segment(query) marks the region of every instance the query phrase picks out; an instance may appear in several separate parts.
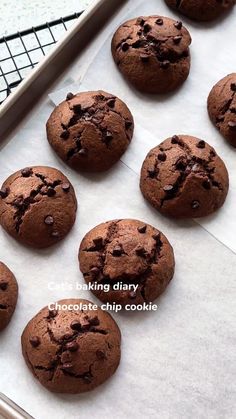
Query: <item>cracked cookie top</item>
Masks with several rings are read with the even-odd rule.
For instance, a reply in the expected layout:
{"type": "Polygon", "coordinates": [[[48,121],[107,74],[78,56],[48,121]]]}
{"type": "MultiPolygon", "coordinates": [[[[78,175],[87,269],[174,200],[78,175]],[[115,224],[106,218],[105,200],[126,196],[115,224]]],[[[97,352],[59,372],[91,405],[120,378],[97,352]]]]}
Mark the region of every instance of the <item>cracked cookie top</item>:
{"type": "Polygon", "coordinates": [[[232,146],[236,147],[236,72],[228,75],[218,82],[212,89],[209,95],[208,100],[208,112],[211,119],[214,124],[220,132],[225,138],[232,146]]]}
{"type": "Polygon", "coordinates": [[[25,168],[11,175],[3,184],[0,190],[0,223],[5,230],[18,241],[30,246],[40,248],[47,247],[54,244],[64,238],[74,224],[76,213],[77,203],[73,187],[67,178],[58,170],[54,168],[41,166],[30,167],[25,168]]]}
{"type": "Polygon", "coordinates": [[[166,93],[175,89],[183,83],[189,74],[190,66],[190,55],[189,46],[191,42],[190,34],[180,21],[176,21],[167,17],[157,16],[142,17],[129,20],[121,25],[114,34],[112,41],[112,52],[114,60],[122,73],[138,90],[148,93],[166,93]]]}
{"type": "Polygon", "coordinates": [[[133,136],[134,125],[133,118],[127,106],[120,99],[113,95],[102,91],[81,92],[76,95],[69,93],[66,100],[56,107],[52,113],[47,123],[47,133],[48,141],[59,156],[69,165],[76,170],[86,171],[90,172],[103,171],[109,169],[113,164],[117,162],[126,150],[133,136]]]}
{"type": "Polygon", "coordinates": [[[178,11],[184,15],[194,20],[201,21],[209,21],[215,19],[233,7],[235,3],[235,0],[165,0],[168,6],[178,11]]]}
{"type": "Polygon", "coordinates": [[[123,307],[127,304],[141,304],[145,302],[152,302],[163,292],[173,276],[174,272],[174,257],[173,250],[165,235],[155,228],[141,221],[128,219],[109,221],[98,225],[86,234],[81,243],[79,251],[79,257],[80,269],[84,276],[85,281],[89,284],[94,285],[94,289],[91,287],[94,293],[101,301],[110,303],[115,302],[122,305],[123,307]],[[109,286],[108,291],[104,286],[109,286]]]}
{"type": "Polygon", "coordinates": [[[156,147],[151,150],[144,161],[141,172],[140,187],[145,198],[158,210],[164,214],[177,218],[181,217],[190,218],[206,216],[214,212],[222,206],[227,196],[229,184],[228,173],[224,163],[212,147],[203,140],[193,137],[185,135],[175,135],[171,138],[169,138],[156,147]]]}
{"type": "Polygon", "coordinates": [[[16,280],[13,274],[9,269],[4,263],[0,262],[0,332],[7,326],[10,321],[15,309],[17,301],[18,295],[18,285],[16,280]]]}
{"type": "Polygon", "coordinates": [[[88,300],[68,299],[57,302],[62,306],[65,305],[69,309],[57,310],[49,310],[48,307],[43,308],[27,325],[22,335],[22,349],[25,360],[29,368],[34,375],[40,382],[44,386],[50,391],[64,393],[82,393],[93,389],[104,382],[114,373],[118,366],[120,361],[120,346],[121,336],[120,331],[116,323],[110,315],[99,308],[96,310],[90,309],[89,304],[92,305],[88,300]]]}

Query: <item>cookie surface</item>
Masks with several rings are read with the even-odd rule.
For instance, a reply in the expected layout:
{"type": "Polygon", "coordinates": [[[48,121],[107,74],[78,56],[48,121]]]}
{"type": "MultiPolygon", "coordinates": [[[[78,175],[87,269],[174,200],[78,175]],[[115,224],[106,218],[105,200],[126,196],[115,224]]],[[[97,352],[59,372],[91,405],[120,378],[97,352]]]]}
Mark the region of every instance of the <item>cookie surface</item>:
{"type": "Polygon", "coordinates": [[[54,168],[41,166],[37,166],[29,168],[25,168],[13,174],[4,182],[0,191],[0,223],[7,232],[17,240],[26,245],[39,248],[47,247],[54,244],[65,237],[72,227],[74,223],[76,214],[77,203],[73,187],[67,178],[58,170],[54,168]]]}
{"type": "Polygon", "coordinates": [[[61,305],[66,305],[68,310],[49,310],[48,307],[43,308],[35,317],[30,320],[22,335],[22,350],[26,363],[31,371],[44,387],[53,392],[66,393],[82,393],[93,389],[104,382],[114,373],[118,366],[120,361],[120,346],[121,336],[120,331],[116,323],[108,313],[100,309],[94,310],[89,308],[89,301],[76,299],[68,299],[57,302],[61,305]],[[77,307],[82,304],[82,310],[77,307]]]}
{"type": "Polygon", "coordinates": [[[2,331],[9,323],[15,310],[16,305],[18,296],[18,287],[17,282],[14,275],[4,263],[0,262],[0,331],[2,331]]]}
{"type": "Polygon", "coordinates": [[[168,6],[178,11],[184,15],[194,20],[201,21],[208,21],[213,20],[222,15],[227,11],[231,9],[235,3],[235,0],[165,0],[168,6]]]}
{"type": "Polygon", "coordinates": [[[200,217],[208,215],[212,213],[222,206],[227,196],[229,184],[228,173],[224,163],[211,146],[204,141],[194,137],[184,135],[176,136],[169,138],[150,151],[145,159],[141,170],[140,187],[144,196],[157,210],[166,215],[178,218],[184,217],[189,218],[200,217]]]}
{"type": "Polygon", "coordinates": [[[125,103],[115,96],[102,91],[93,91],[76,94],[78,95],[68,94],[66,100],[56,107],[49,118],[47,125],[47,136],[50,144],[63,161],[76,170],[86,171],[90,172],[103,171],[109,169],[113,164],[117,162],[126,150],[133,136],[134,124],[132,115],[125,103]]]}
{"type": "Polygon", "coordinates": [[[141,17],[129,20],[120,26],[115,33],[112,40],[112,52],[114,60],[121,72],[135,88],[143,92],[150,93],[167,93],[179,87],[187,78],[190,70],[190,55],[189,46],[191,43],[191,38],[189,32],[185,29],[181,23],[166,17],[158,16],[150,16],[148,17],[141,17]]]}
{"type": "Polygon", "coordinates": [[[225,138],[232,146],[236,147],[236,73],[231,73],[233,74],[228,75],[218,82],[212,89],[209,95],[208,100],[208,112],[211,119],[213,123],[225,138]]]}
{"type": "Polygon", "coordinates": [[[85,282],[95,284],[94,294],[102,301],[111,303],[115,302],[122,305],[123,307],[127,304],[141,304],[145,302],[153,302],[159,295],[163,293],[168,284],[173,277],[175,264],[173,250],[166,237],[162,233],[152,226],[138,220],[125,219],[109,221],[98,225],[86,234],[81,243],[79,253],[79,257],[80,269],[84,276],[85,282]],[[115,285],[123,283],[122,288],[117,290],[115,285]],[[109,284],[109,291],[105,290],[105,284],[109,284]],[[96,286],[102,283],[103,289],[96,286]],[[129,284],[129,289],[124,288],[129,284]],[[135,290],[133,285],[138,286],[135,290]]]}

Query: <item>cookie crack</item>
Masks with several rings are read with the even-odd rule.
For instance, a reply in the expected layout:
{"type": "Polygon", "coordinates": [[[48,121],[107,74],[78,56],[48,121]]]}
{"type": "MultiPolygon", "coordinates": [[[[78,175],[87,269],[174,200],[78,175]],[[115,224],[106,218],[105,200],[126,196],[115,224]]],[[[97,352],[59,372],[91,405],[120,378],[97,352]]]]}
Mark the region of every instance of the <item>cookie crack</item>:
{"type": "MultiPolygon", "coordinates": [[[[107,126],[103,126],[105,117],[110,114],[114,113],[120,116],[124,123],[125,127],[124,130],[127,139],[129,143],[132,140],[128,134],[128,129],[133,123],[127,119],[119,112],[114,109],[116,98],[115,96],[108,97],[108,98],[101,94],[99,94],[94,97],[94,104],[82,109],[81,105],[75,105],[71,107],[68,103],[69,111],[73,111],[73,115],[69,120],[68,124],[61,124],[64,131],[61,136],[65,140],[70,137],[70,128],[76,125],[80,122],[92,124],[100,133],[101,137],[101,141],[109,148],[113,138],[113,134],[109,131],[107,126]],[[112,106],[107,105],[110,103],[112,106]]],[[[82,143],[81,138],[86,128],[85,126],[80,134],[73,138],[76,144],[76,146],[70,149],[67,154],[67,160],[69,160],[75,155],[79,153],[81,156],[85,156],[88,151],[84,148],[82,143]]]]}
{"type": "MultiPolygon", "coordinates": [[[[186,155],[178,158],[176,162],[173,165],[172,172],[179,171],[179,175],[176,181],[165,191],[165,197],[161,199],[160,207],[163,207],[164,203],[177,197],[178,197],[185,182],[189,175],[193,173],[196,175],[202,175],[203,181],[207,179],[210,182],[206,184],[206,188],[215,187],[219,189],[219,190],[223,190],[223,186],[215,180],[214,176],[215,168],[210,168],[209,164],[213,162],[215,157],[215,152],[211,149],[207,161],[198,157],[194,156],[191,150],[187,144],[180,138],[177,145],[185,151],[186,155]]],[[[157,159],[157,165],[161,163],[157,159]]],[[[156,180],[160,180],[158,176],[156,180]]]]}
{"type": "Polygon", "coordinates": [[[62,183],[61,180],[56,180],[53,182],[48,182],[45,176],[41,174],[37,173],[33,173],[29,176],[35,176],[41,180],[42,182],[37,188],[32,190],[29,195],[25,197],[22,195],[20,195],[11,202],[5,203],[15,208],[15,213],[13,217],[15,221],[15,229],[19,234],[20,228],[23,222],[23,219],[25,215],[30,209],[32,205],[37,203],[40,201],[35,199],[36,197],[41,196],[41,197],[46,196],[51,196],[55,194],[55,188],[62,183]]]}

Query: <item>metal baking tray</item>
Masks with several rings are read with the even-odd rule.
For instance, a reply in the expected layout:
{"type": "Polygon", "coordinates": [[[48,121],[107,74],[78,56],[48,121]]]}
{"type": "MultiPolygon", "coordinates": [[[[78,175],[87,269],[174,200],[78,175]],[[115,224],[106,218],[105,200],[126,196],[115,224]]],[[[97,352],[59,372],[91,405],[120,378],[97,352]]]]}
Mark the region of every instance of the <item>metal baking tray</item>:
{"type": "Polygon", "coordinates": [[[103,26],[115,12],[126,0],[95,0],[93,4],[79,17],[77,22],[57,44],[53,50],[43,59],[32,72],[6,100],[0,107],[0,139],[4,139],[18,124],[32,107],[47,90],[57,79],[63,72],[78,56],[86,47],[103,26]]]}

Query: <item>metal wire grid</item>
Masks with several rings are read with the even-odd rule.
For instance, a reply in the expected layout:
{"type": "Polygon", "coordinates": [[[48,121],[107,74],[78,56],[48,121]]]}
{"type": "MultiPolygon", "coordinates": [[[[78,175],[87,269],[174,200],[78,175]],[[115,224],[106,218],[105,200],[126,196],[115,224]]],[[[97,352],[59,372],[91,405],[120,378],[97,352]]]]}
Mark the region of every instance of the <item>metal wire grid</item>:
{"type": "Polygon", "coordinates": [[[51,48],[68,28],[81,14],[81,12],[38,26],[4,37],[0,38],[0,105],[38,63],[42,57],[46,55],[51,48]]]}

